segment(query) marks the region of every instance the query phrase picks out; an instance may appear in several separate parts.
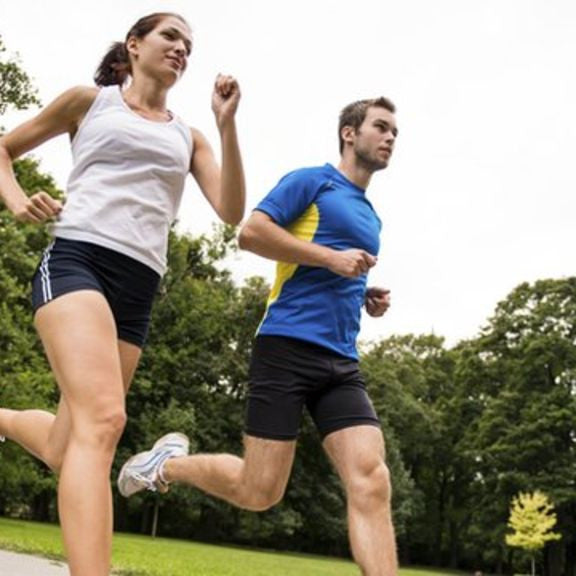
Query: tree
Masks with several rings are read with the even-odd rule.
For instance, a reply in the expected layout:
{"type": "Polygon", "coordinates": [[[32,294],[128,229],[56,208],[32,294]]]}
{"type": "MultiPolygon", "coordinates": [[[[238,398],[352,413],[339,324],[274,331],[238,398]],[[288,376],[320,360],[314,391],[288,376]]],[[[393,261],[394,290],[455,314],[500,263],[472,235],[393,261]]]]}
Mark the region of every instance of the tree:
{"type": "MultiPolygon", "coordinates": [[[[42,249],[49,242],[46,228],[16,223],[6,209],[0,206],[0,324],[0,405],[15,408],[54,408],[56,400],[55,385],[32,323],[29,283],[42,249]]],[[[29,515],[37,519],[53,518],[55,508],[54,479],[44,466],[8,442],[0,451],[0,513],[15,513],[29,515]]],[[[0,115],[10,107],[20,110],[39,103],[36,90],[16,59],[5,59],[6,50],[0,37],[0,115]]],[[[42,189],[57,197],[60,193],[51,177],[41,172],[37,161],[30,157],[14,162],[14,172],[21,186],[29,195],[42,189]]]]}
{"type": "Polygon", "coordinates": [[[0,36],[0,115],[3,115],[10,106],[18,110],[23,110],[28,108],[32,105],[39,105],[40,103],[36,88],[34,88],[28,75],[21,67],[17,57],[11,57],[6,60],[6,49],[0,36]]]}
{"type": "Polygon", "coordinates": [[[576,573],[576,492],[573,487],[576,469],[576,346],[576,278],[560,278],[521,284],[497,306],[495,313],[479,337],[469,344],[470,353],[463,381],[475,396],[481,415],[472,422],[468,432],[470,453],[475,467],[474,491],[476,495],[470,539],[481,552],[481,562],[501,573],[507,564],[513,563],[513,557],[504,542],[510,500],[518,493],[540,490],[550,495],[555,504],[562,541],[545,547],[544,557],[547,573],[551,576],[576,573]]]}
{"type": "Polygon", "coordinates": [[[363,354],[362,363],[368,386],[376,409],[382,419],[393,483],[394,517],[401,561],[458,566],[461,554],[463,525],[467,520],[468,490],[474,470],[461,446],[472,417],[468,407],[468,393],[459,391],[455,377],[456,354],[444,348],[443,339],[434,335],[407,335],[391,337],[375,345],[363,354]]]}
{"type": "Polygon", "coordinates": [[[549,501],[548,497],[542,492],[536,491],[532,493],[521,493],[512,500],[510,516],[507,526],[514,531],[506,536],[505,541],[508,546],[520,548],[529,552],[531,556],[532,575],[535,575],[535,556],[538,551],[542,550],[547,542],[561,539],[561,535],[552,531],[556,524],[557,520],[553,505],[549,501]]]}

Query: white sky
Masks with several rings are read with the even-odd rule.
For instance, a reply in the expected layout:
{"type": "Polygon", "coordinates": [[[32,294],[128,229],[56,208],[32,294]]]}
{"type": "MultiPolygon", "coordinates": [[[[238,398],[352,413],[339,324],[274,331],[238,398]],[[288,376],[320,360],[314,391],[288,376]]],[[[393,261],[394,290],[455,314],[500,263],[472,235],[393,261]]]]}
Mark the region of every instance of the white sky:
{"type": "MultiPolygon", "coordinates": [[[[0,0],[0,32],[10,53],[19,52],[23,68],[33,77],[44,104],[71,85],[92,83],[92,73],[112,40],[121,40],[136,18],[153,11],[174,10],[186,17],[194,30],[195,46],[186,75],[171,94],[170,107],[192,125],[203,131],[219,151],[218,141],[209,103],[213,78],[220,71],[236,75],[244,91],[238,121],[247,178],[249,211],[288,169],[338,161],[336,125],[340,108],[358,98],[386,95],[397,103],[400,136],[390,168],[375,176],[368,193],[384,223],[380,261],[371,274],[370,284],[390,287],[394,304],[384,319],[364,318],[361,339],[370,340],[408,332],[442,334],[449,345],[476,335],[498,303],[520,282],[573,275],[576,241],[576,2],[569,0],[294,0],[285,3],[261,0],[134,1],[0,0]]],[[[209,232],[215,217],[191,181],[180,215],[180,227],[193,233],[209,232]]],[[[35,151],[43,166],[63,188],[71,165],[67,140],[61,137],[35,151]]],[[[272,281],[274,264],[246,253],[229,263],[238,279],[257,273],[272,281]]],[[[29,111],[0,119],[7,129],[30,116],[29,111]]]]}

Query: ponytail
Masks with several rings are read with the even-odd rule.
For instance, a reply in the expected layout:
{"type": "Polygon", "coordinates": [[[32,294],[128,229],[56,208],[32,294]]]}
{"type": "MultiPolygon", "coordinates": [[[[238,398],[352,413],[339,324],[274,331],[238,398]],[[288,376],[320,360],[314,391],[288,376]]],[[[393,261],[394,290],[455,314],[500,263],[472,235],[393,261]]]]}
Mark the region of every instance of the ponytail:
{"type": "MultiPolygon", "coordinates": [[[[95,84],[100,87],[112,85],[123,85],[131,73],[131,63],[125,43],[119,42],[115,42],[111,46],[98,67],[94,77],[95,84]]],[[[132,37],[139,39],[146,37],[161,21],[168,17],[174,17],[180,19],[189,29],[189,25],[183,17],[177,14],[169,12],[159,12],[150,14],[139,19],[132,27],[126,35],[126,42],[132,37]]]]}
{"type": "Polygon", "coordinates": [[[125,82],[130,72],[130,63],[127,50],[124,43],[120,42],[114,42],[101,61],[94,76],[94,80],[97,86],[101,87],[105,86],[116,85],[122,86],[125,82]]]}

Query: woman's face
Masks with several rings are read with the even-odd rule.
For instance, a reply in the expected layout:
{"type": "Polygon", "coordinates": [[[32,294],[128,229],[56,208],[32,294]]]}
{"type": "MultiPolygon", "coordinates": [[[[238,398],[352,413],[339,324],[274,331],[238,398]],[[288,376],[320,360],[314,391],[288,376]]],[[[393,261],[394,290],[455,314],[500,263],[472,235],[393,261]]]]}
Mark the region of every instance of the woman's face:
{"type": "Polygon", "coordinates": [[[131,56],[133,72],[138,68],[147,74],[164,78],[171,85],[181,77],[187,66],[187,61],[192,49],[192,41],[190,29],[181,19],[172,16],[168,16],[159,22],[157,26],[143,38],[130,37],[126,45],[131,56]]]}

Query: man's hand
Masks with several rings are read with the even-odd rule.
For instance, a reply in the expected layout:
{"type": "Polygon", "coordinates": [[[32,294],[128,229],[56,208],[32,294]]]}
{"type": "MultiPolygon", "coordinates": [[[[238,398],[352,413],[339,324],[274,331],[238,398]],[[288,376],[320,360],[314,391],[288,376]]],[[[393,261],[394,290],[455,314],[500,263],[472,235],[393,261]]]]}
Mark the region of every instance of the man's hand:
{"type": "Polygon", "coordinates": [[[390,290],[376,287],[370,287],[366,289],[365,300],[365,307],[368,314],[373,317],[379,317],[383,316],[390,306],[390,290]]]}
{"type": "Polygon", "coordinates": [[[377,258],[364,250],[356,249],[351,249],[342,251],[334,251],[331,257],[331,260],[328,266],[329,270],[339,275],[352,278],[357,277],[368,272],[377,262],[377,258]]]}
{"type": "Polygon", "coordinates": [[[41,191],[25,199],[25,201],[13,211],[15,219],[20,222],[41,223],[53,219],[58,216],[62,209],[62,203],[55,199],[45,192],[41,191]]]}

